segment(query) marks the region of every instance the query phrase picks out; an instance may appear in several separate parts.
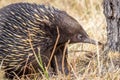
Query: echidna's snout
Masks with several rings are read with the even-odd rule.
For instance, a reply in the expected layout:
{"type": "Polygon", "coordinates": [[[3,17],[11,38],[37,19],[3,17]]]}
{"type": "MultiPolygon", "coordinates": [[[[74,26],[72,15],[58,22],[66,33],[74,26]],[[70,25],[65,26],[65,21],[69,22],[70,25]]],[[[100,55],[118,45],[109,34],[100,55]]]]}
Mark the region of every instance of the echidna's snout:
{"type": "MultiPolygon", "coordinates": [[[[93,44],[98,45],[96,44],[101,45],[102,45],[102,43],[96,40],[91,39],[85,31],[86,30],[83,29],[79,30],[79,33],[75,33],[72,37],[71,39],[71,43],[86,43],[93,44]]],[[[77,31],[77,30],[76,29],[76,31],[77,31]]]]}
{"type": "Polygon", "coordinates": [[[88,43],[98,45],[96,44],[101,45],[102,45],[102,43],[96,40],[91,39],[91,38],[88,37],[83,40],[84,43],[88,43]]]}

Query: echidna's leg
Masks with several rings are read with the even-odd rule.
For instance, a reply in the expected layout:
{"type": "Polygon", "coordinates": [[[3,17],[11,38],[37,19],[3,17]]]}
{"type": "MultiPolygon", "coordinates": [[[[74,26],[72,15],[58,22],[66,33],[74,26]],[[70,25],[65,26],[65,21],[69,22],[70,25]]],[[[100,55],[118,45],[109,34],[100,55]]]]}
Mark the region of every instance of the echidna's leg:
{"type": "Polygon", "coordinates": [[[65,52],[65,56],[64,56],[63,56],[63,52],[64,48],[63,46],[58,49],[57,50],[55,53],[54,58],[52,60],[51,66],[52,66],[54,71],[55,71],[56,74],[58,69],[60,72],[61,70],[61,72],[66,74],[66,76],[69,72],[67,60],[67,51],[65,52]],[[62,62],[63,58],[64,57],[64,60],[64,62],[63,60],[62,62]],[[56,60],[55,58],[56,56],[56,60]]]}

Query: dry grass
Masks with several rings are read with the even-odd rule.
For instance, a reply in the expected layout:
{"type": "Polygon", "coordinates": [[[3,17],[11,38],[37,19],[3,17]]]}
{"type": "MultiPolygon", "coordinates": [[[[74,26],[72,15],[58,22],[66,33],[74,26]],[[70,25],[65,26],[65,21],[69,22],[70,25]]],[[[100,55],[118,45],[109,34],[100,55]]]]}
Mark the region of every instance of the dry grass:
{"type": "MultiPolygon", "coordinates": [[[[72,69],[74,75],[73,77],[67,76],[67,77],[62,74],[57,75],[59,76],[50,77],[50,79],[48,80],[70,80],[71,78],[74,80],[120,80],[120,68],[117,66],[115,65],[119,65],[120,67],[120,54],[118,53],[109,53],[108,55],[108,59],[104,59],[103,52],[102,50],[101,52],[101,46],[94,45],[88,44],[81,44],[83,43],[75,45],[70,45],[69,48],[69,57],[68,59],[70,66],[72,69]],[[75,64],[72,64],[73,63],[75,64]]],[[[91,38],[103,42],[101,43],[105,43],[106,41],[106,25],[105,18],[103,13],[102,0],[44,0],[46,1],[42,0],[0,0],[0,7],[2,7],[12,3],[21,2],[28,2],[40,4],[42,3],[45,4],[49,4],[62,10],[64,10],[69,14],[79,21],[79,22],[87,32],[91,38]]],[[[42,80],[46,80],[46,76],[45,78],[44,76],[42,80]]]]}

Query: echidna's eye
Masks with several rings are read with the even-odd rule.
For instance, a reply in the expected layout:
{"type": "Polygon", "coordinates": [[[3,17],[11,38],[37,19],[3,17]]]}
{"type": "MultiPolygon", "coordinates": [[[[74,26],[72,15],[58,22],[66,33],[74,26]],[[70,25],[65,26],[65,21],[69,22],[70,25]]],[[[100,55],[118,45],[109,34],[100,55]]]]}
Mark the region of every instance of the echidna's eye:
{"type": "Polygon", "coordinates": [[[80,34],[78,34],[77,37],[78,39],[82,39],[83,36],[80,34]]]}

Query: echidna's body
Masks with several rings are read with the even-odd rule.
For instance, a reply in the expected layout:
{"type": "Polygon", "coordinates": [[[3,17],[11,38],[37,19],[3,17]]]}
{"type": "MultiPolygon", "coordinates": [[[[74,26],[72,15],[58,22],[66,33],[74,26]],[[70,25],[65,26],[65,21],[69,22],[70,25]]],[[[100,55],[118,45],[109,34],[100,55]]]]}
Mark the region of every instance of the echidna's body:
{"type": "MultiPolygon", "coordinates": [[[[4,68],[8,74],[13,75],[12,72],[13,71],[17,73],[19,76],[19,72],[22,71],[25,64],[33,64],[33,67],[35,67],[36,71],[39,66],[38,66],[33,53],[33,50],[30,43],[31,42],[33,47],[36,54],[40,53],[45,57],[42,57],[44,63],[47,65],[51,54],[51,52],[55,43],[57,35],[57,27],[58,27],[60,32],[60,36],[59,41],[57,46],[63,44],[68,40],[70,39],[71,42],[69,43],[84,42],[88,42],[93,41],[89,39],[87,34],[86,33],[76,20],[71,17],[66,13],[63,11],[61,11],[52,7],[41,5],[32,4],[26,3],[16,3],[18,4],[13,4],[3,8],[0,11],[0,60],[1,64],[4,68]],[[38,48],[40,48],[40,52],[39,52],[38,48]]],[[[64,44],[62,48],[61,46],[60,49],[56,50],[55,55],[57,56],[58,62],[59,70],[62,71],[61,66],[62,59],[62,55],[64,44]]],[[[65,59],[65,73],[67,74],[68,72],[66,60],[66,57],[65,59]]],[[[56,68],[54,59],[52,59],[52,64],[51,62],[53,68],[56,68]]],[[[24,72],[27,73],[29,72],[24,72]]]]}

